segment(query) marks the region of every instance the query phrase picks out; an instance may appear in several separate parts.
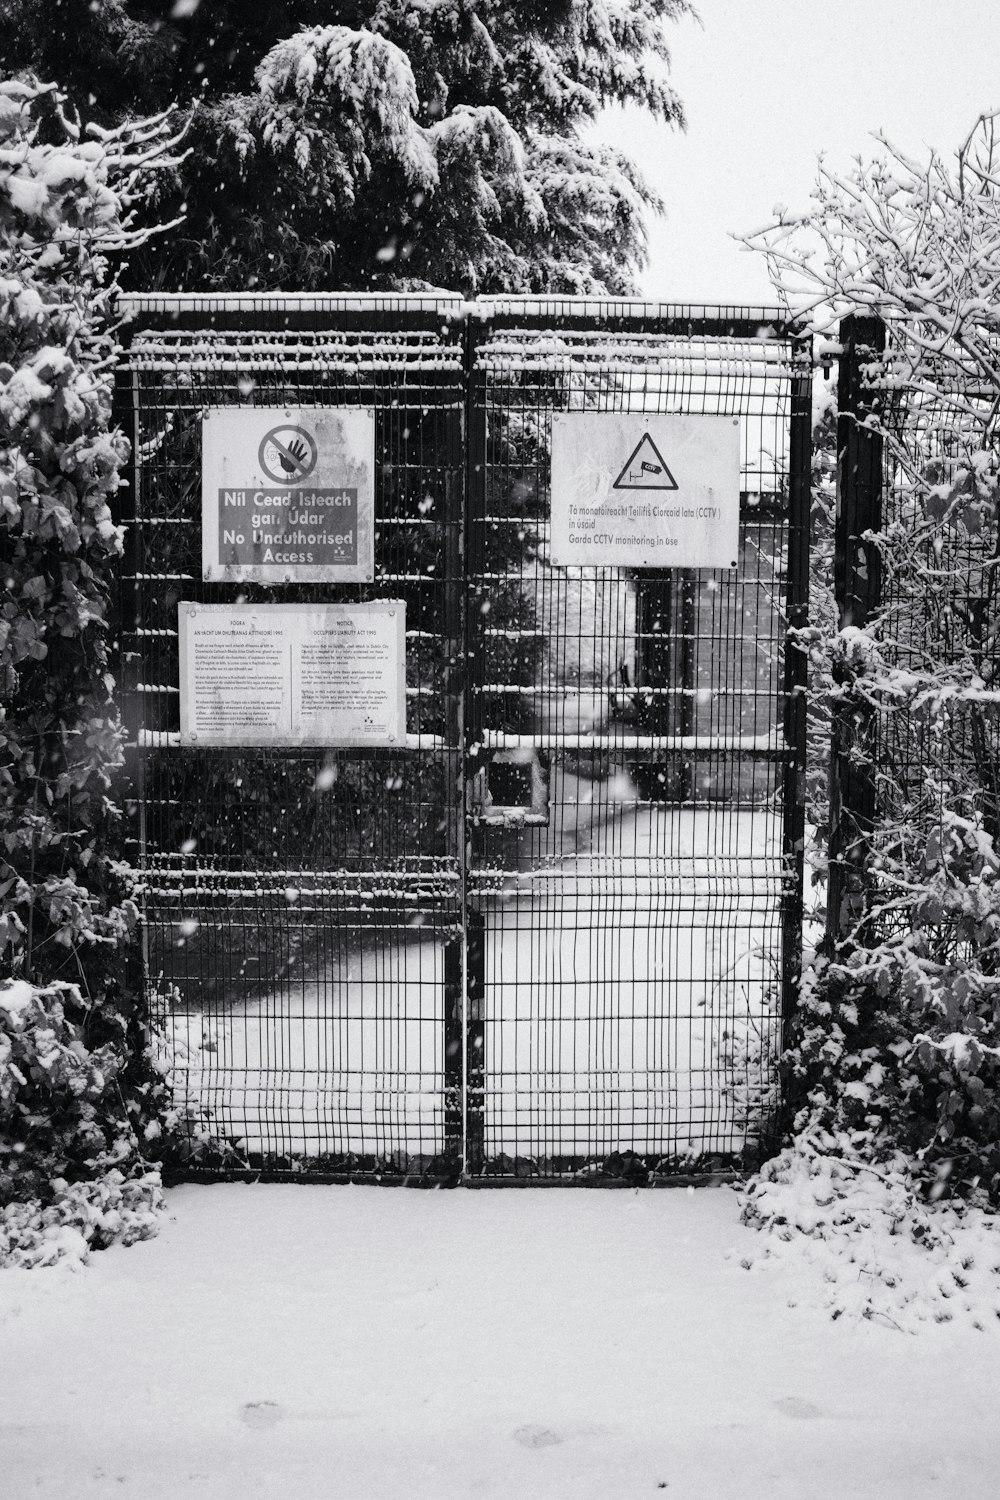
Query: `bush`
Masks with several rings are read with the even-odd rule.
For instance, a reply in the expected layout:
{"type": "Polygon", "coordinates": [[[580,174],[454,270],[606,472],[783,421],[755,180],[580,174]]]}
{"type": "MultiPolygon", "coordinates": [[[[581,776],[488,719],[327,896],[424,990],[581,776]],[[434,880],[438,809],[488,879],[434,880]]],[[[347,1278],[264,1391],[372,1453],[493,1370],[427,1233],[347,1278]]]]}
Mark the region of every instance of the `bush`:
{"type": "MultiPolygon", "coordinates": [[[[20,980],[0,987],[0,1265],[38,1266],[65,1256],[83,1260],[89,1251],[116,1242],[129,1244],[155,1233],[161,1201],[161,1171],[145,1156],[121,1088],[122,1054],[109,1043],[89,1049],[82,1032],[88,1010],[77,987],[59,984],[40,989],[20,980]]],[[[151,1119],[145,1130],[155,1143],[162,1132],[151,1119]]]]}
{"type": "Polygon", "coordinates": [[[843,177],[823,166],[810,213],[787,215],[749,239],[767,254],[783,296],[811,309],[818,332],[836,335],[838,319],[848,314],[879,318],[885,328],[885,348],[870,347],[860,369],[868,409],[857,419],[880,440],[884,458],[882,524],[846,550],[845,619],[819,618],[810,641],[819,709],[838,727],[843,761],[870,799],[873,816],[845,807],[835,856],[844,881],[825,956],[807,978],[785,1061],[796,1139],[817,1151],[874,1165],[905,1160],[916,1196],[1000,1203],[1000,626],[1000,472],[996,420],[1000,390],[1000,317],[993,252],[1000,223],[998,117],[980,118],[953,163],[935,153],[921,163],[892,148],[843,177]],[[881,596],[861,618],[849,614],[854,581],[865,600],[870,567],[878,562],[881,596]]]}
{"type": "Polygon", "coordinates": [[[83,129],[55,88],[27,77],[0,81],[0,547],[4,593],[0,624],[0,955],[14,981],[0,993],[0,1258],[31,1265],[69,1251],[150,1233],[160,1182],[139,1150],[136,1132],[146,1128],[159,1140],[168,1117],[158,1076],[144,1046],[146,1019],[143,997],[127,991],[123,958],[137,919],[126,871],[115,856],[119,812],[112,795],[122,759],[122,736],[113,700],[108,600],[123,541],[110,509],[129,446],[110,421],[115,354],[108,259],[137,246],[149,232],[136,227],[135,215],[156,172],[174,161],[164,120],[140,121],[111,132],[83,129]]]}

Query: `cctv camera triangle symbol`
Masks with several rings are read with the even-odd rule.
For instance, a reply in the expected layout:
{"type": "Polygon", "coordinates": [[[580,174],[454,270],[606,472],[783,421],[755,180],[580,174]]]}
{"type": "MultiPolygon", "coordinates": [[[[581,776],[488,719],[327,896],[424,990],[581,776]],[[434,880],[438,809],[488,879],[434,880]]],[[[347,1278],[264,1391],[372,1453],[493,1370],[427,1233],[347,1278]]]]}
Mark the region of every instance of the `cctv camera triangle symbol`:
{"type": "Polygon", "coordinates": [[[660,490],[677,490],[679,486],[650,435],[646,433],[636,446],[613,485],[613,489],[660,490]]]}

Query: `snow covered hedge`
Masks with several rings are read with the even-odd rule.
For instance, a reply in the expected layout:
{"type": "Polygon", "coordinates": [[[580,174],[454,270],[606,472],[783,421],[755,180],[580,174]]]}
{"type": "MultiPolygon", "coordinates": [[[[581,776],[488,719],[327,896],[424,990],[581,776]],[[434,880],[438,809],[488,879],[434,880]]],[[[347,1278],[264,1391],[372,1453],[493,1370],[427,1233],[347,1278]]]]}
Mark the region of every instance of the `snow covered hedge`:
{"type": "MultiPolygon", "coordinates": [[[[852,1240],[881,1222],[886,1236],[940,1249],[960,1221],[1000,1202],[1000,554],[997,413],[1000,403],[1000,164],[994,117],[982,118],[955,160],[913,160],[883,141],[883,155],[843,176],[823,167],[810,211],[781,217],[748,241],[768,254],[779,290],[825,334],[836,336],[839,320],[848,313],[879,317],[886,326],[886,351],[869,350],[864,375],[874,406],[865,423],[881,436],[887,458],[882,530],[864,539],[878,552],[883,592],[872,619],[814,627],[808,643],[823,711],[852,729],[851,762],[873,790],[875,823],[845,851],[853,879],[850,920],[807,975],[784,1066],[795,1117],[791,1142],[749,1188],[746,1215],[782,1241],[852,1240]]],[[[1000,1258],[993,1247],[986,1257],[995,1276],[1000,1258]]],[[[947,1295],[961,1292],[961,1265],[947,1295]]]]}
{"type": "Polygon", "coordinates": [[[122,737],[114,702],[108,615],[111,585],[123,538],[109,508],[129,449],[110,421],[115,356],[108,260],[144,239],[134,217],[153,174],[171,163],[172,140],[162,118],[106,131],[81,129],[54,88],[24,77],[0,82],[0,549],[4,583],[0,625],[0,961],[11,983],[0,995],[0,1256],[31,1264],[68,1248],[146,1234],[159,1188],[137,1150],[138,1132],[148,1135],[162,1155],[170,1142],[168,1093],[149,1056],[142,996],[127,992],[123,954],[137,919],[126,872],[114,855],[119,814],[112,787],[122,759],[122,737]]]}
{"type": "MultiPolygon", "coordinates": [[[[161,1200],[160,1170],[144,1158],[120,1084],[126,1060],[110,1042],[91,1048],[84,1039],[88,1009],[76,986],[56,984],[41,989],[19,980],[0,987],[0,1265],[35,1266],[63,1258],[85,1259],[90,1250],[116,1242],[132,1243],[155,1233],[161,1200]]],[[[146,1127],[154,1141],[160,1132],[153,1120],[146,1127]]]]}
{"type": "Polygon", "coordinates": [[[864,1318],[911,1333],[926,1322],[970,1324],[981,1331],[995,1330],[1000,1314],[1000,1216],[960,1199],[945,1199],[929,1204],[912,1172],[910,1159],[902,1152],[885,1156],[876,1164],[855,1155],[849,1138],[832,1139],[803,1132],[751,1181],[744,1197],[743,1220],[764,1231],[759,1245],[741,1257],[744,1268],[758,1274],[809,1267],[819,1282],[819,1303],[835,1318],[864,1318]]]}
{"type": "Polygon", "coordinates": [[[82,981],[93,1001],[101,1004],[117,990],[116,953],[136,921],[120,871],[107,856],[109,833],[118,813],[109,796],[112,777],[121,762],[120,732],[112,702],[107,618],[112,570],[123,541],[109,508],[128,450],[123,434],[109,429],[115,346],[110,328],[106,253],[129,243],[128,202],[144,169],[142,144],[128,138],[88,139],[61,112],[57,93],[30,80],[0,83],[0,520],[3,530],[4,599],[0,621],[0,679],[3,695],[0,752],[0,817],[2,824],[0,947],[16,973],[82,981]]]}

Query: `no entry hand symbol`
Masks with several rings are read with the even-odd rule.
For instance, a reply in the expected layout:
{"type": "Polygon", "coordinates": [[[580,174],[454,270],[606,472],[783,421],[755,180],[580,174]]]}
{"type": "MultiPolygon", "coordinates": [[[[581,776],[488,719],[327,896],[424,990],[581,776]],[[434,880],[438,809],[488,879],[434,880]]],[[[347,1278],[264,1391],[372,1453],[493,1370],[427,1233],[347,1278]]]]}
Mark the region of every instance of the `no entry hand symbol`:
{"type": "Polygon", "coordinates": [[[317,444],[311,434],[303,428],[290,424],[283,424],[270,429],[261,440],[258,452],[258,458],[262,472],[275,483],[283,485],[301,484],[314,471],[318,458],[317,444]]]}

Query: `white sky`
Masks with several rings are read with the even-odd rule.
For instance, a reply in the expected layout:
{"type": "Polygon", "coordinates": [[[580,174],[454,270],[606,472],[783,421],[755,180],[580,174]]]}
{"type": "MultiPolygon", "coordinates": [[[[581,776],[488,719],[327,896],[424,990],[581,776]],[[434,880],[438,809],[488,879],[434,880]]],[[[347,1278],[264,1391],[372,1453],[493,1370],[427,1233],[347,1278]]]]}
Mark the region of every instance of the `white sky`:
{"type": "Polygon", "coordinates": [[[642,279],[645,294],[671,301],[773,303],[764,260],[727,238],[730,231],[745,232],[765,224],[778,201],[793,209],[807,208],[818,154],[825,152],[832,167],[847,167],[855,155],[870,156],[878,149],[870,134],[881,129],[902,149],[918,156],[927,145],[949,154],[959,146],[981,110],[1000,107],[1000,4],[995,0],[696,0],[703,26],[687,19],[669,28],[673,82],[688,112],[687,133],[664,127],[636,111],[611,110],[602,120],[601,137],[629,152],[667,202],[667,218],[652,225],[650,263],[642,279]]]}

